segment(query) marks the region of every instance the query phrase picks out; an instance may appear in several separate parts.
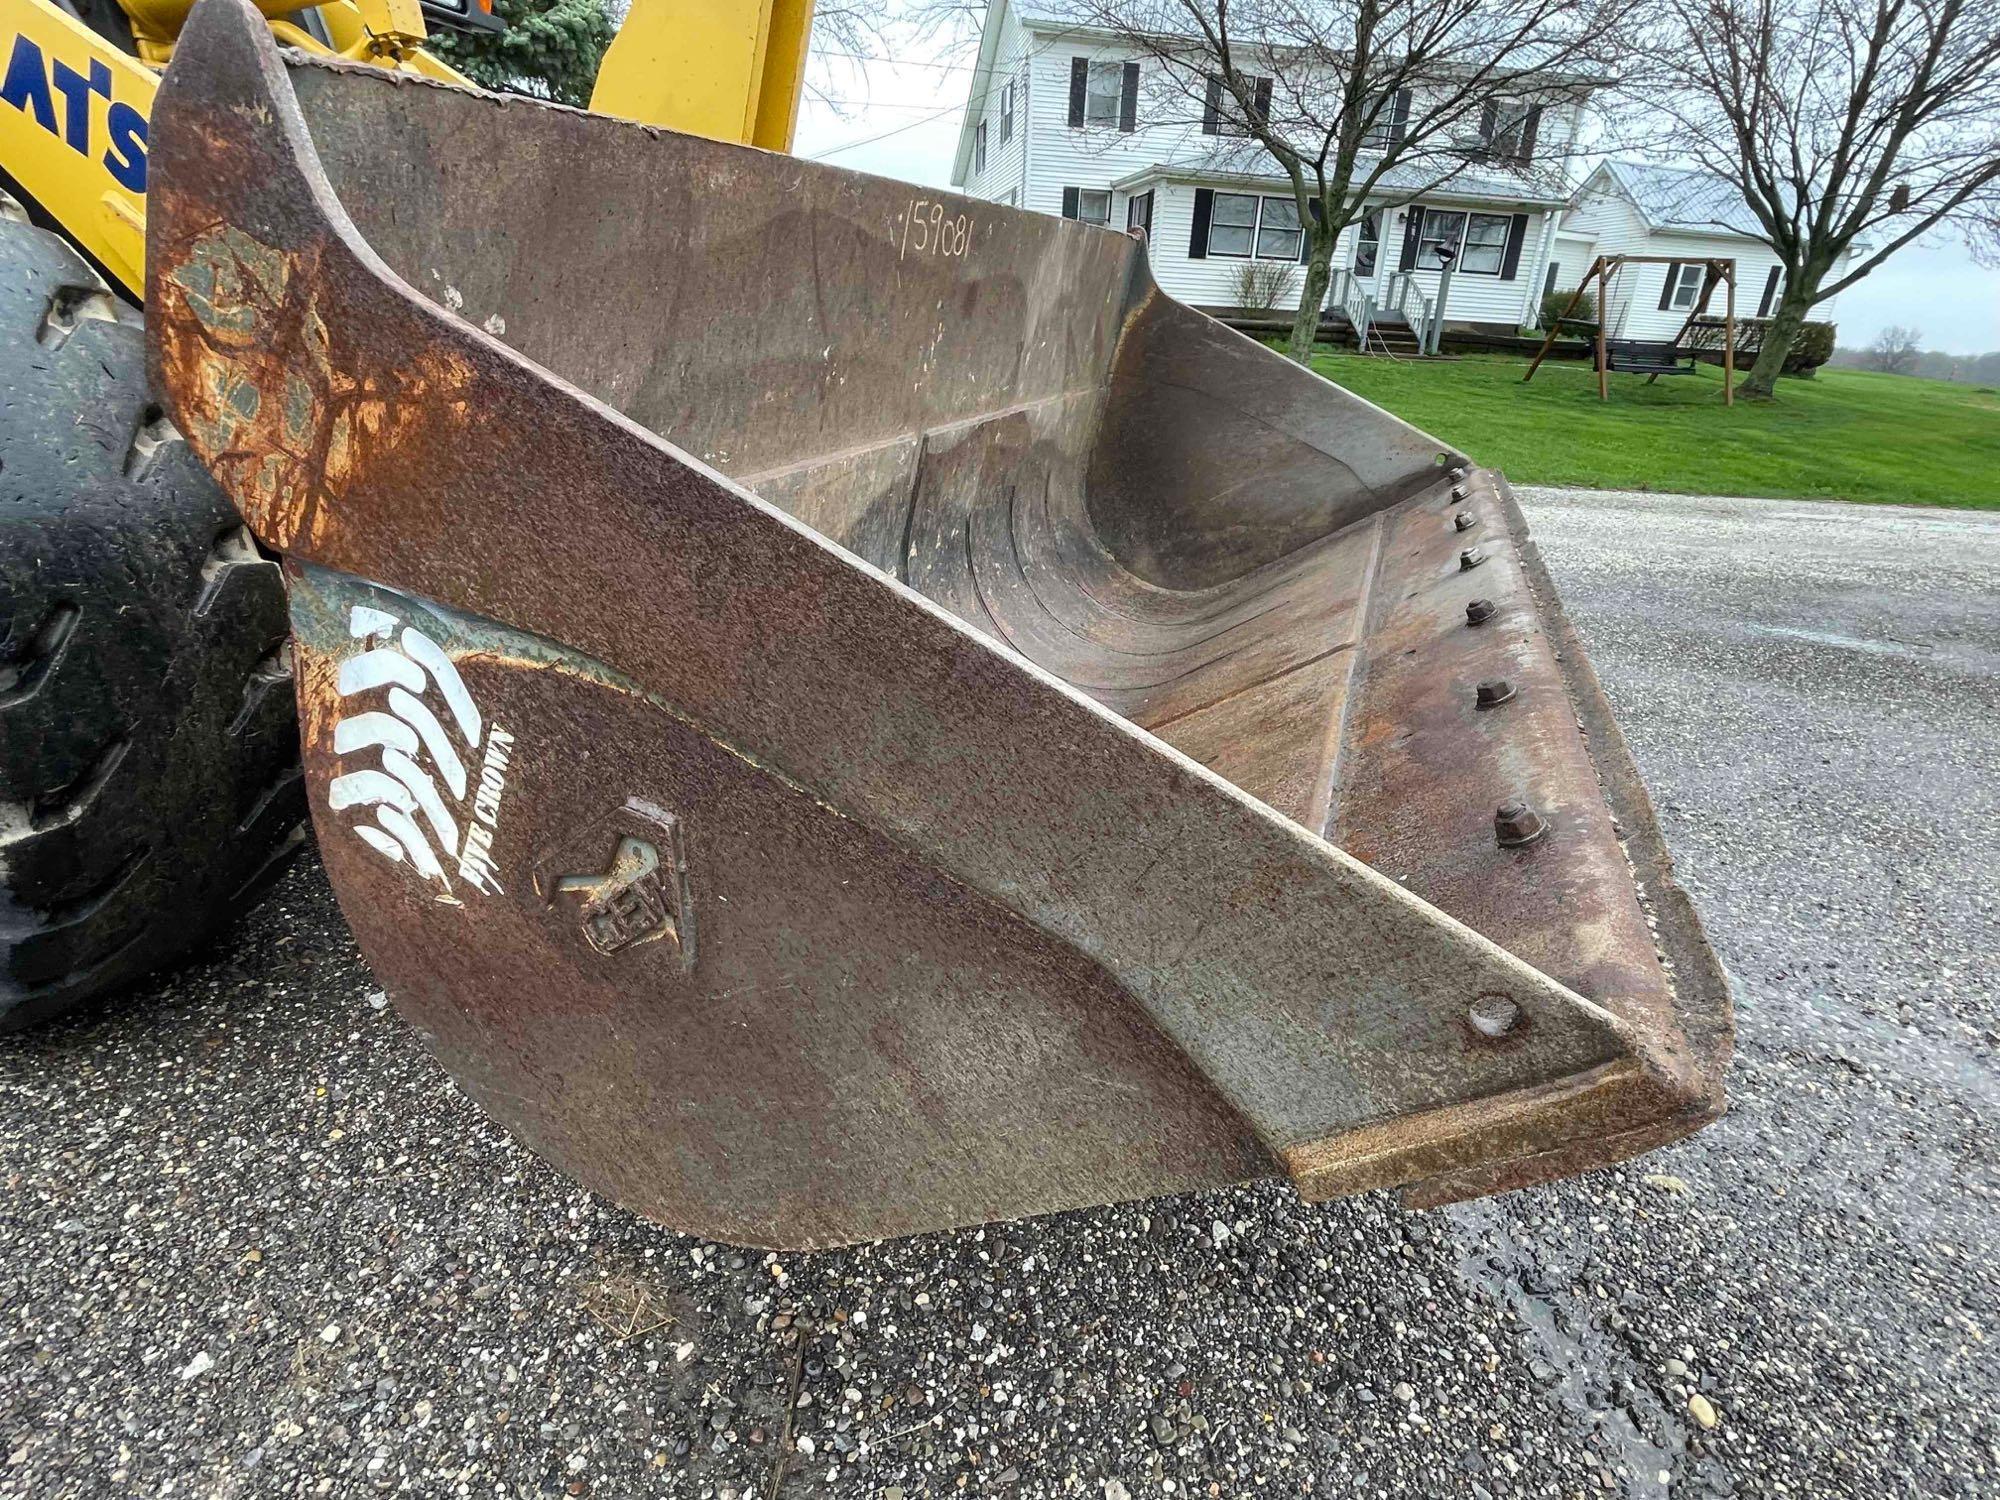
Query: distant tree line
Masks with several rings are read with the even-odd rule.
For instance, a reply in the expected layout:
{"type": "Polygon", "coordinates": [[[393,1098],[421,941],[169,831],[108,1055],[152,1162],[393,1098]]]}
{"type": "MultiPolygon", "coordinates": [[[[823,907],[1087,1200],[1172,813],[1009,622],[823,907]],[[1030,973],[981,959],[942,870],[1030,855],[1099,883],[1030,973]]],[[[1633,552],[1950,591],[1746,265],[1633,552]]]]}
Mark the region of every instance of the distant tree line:
{"type": "Polygon", "coordinates": [[[2000,350],[1970,356],[1922,349],[1920,331],[1894,325],[1884,329],[1868,347],[1838,347],[1829,363],[1834,366],[1921,377],[1971,385],[2000,387],[2000,350]]]}

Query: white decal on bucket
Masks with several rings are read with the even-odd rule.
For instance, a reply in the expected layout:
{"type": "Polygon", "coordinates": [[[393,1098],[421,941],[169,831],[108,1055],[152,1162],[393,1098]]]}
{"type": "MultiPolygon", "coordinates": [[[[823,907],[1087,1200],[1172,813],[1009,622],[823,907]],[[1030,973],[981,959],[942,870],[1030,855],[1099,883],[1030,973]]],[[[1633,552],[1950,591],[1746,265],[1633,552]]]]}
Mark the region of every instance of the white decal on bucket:
{"type": "Polygon", "coordinates": [[[442,899],[452,899],[451,865],[459,878],[476,889],[497,894],[501,889],[492,848],[515,737],[501,726],[487,724],[449,655],[431,638],[379,608],[357,605],[350,611],[349,634],[370,647],[340,664],[335,685],[341,698],[359,700],[334,726],[333,748],[343,767],[328,786],[329,807],[336,812],[357,809],[374,819],[349,825],[368,847],[393,863],[404,863],[442,888],[442,899]],[[478,778],[472,781],[467,762],[478,756],[478,778]]]}

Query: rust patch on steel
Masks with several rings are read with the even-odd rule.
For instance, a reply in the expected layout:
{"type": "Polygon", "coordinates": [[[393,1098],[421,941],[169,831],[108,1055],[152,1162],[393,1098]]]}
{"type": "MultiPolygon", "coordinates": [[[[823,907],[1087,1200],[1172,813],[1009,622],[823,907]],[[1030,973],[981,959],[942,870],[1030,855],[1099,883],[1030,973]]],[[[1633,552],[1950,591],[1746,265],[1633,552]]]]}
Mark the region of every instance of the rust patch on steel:
{"type": "Polygon", "coordinates": [[[158,357],[163,374],[181,391],[180,422],[265,542],[282,551],[322,538],[335,502],[357,465],[378,461],[408,442],[449,442],[464,423],[468,368],[447,350],[426,350],[406,365],[367,362],[335,344],[315,300],[317,249],[284,251],[226,223],[204,229],[178,248],[170,269],[152,284],[162,325],[158,357]],[[281,340],[267,337],[280,327],[288,332],[281,340]]]}

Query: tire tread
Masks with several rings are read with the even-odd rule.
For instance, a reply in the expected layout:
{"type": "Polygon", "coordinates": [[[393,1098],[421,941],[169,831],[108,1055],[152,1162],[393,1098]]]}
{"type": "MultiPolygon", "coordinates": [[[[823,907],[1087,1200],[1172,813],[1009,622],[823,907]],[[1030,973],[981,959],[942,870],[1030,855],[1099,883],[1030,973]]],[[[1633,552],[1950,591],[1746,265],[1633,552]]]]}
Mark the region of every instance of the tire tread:
{"type": "Polygon", "coordinates": [[[146,387],[143,316],[114,297],[78,253],[55,233],[0,215],[0,662],[0,1030],[26,1025],[122,987],[192,948],[248,907],[304,842],[304,797],[291,704],[283,580],[181,440],[146,387]]]}

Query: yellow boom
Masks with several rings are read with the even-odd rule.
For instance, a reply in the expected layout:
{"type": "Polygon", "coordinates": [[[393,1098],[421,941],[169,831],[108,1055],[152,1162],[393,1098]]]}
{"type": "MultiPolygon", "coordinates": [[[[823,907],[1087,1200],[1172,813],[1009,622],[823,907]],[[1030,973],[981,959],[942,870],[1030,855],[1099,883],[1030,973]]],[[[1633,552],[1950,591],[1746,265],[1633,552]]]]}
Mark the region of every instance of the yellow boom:
{"type": "Polygon", "coordinates": [[[591,98],[591,111],[777,151],[790,151],[813,15],[813,0],[637,0],[604,57],[591,98]]]}

